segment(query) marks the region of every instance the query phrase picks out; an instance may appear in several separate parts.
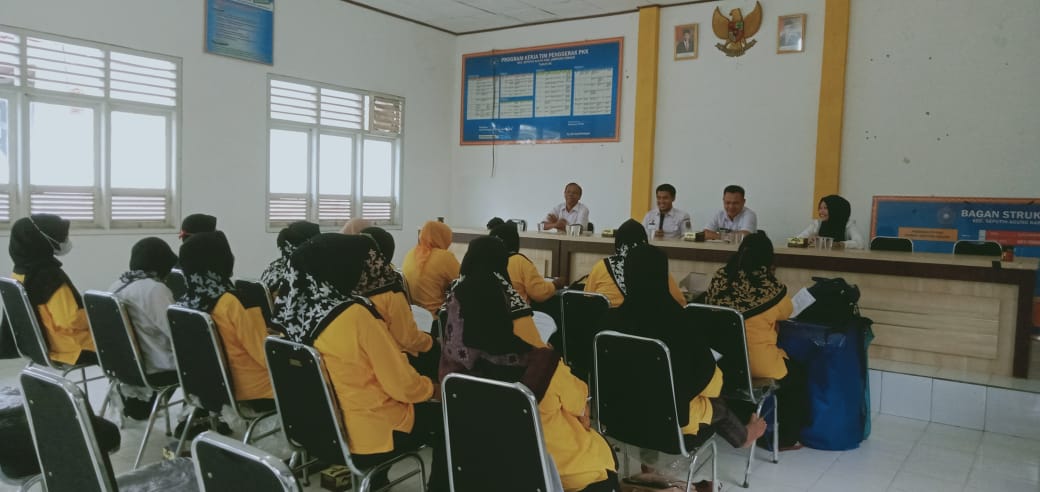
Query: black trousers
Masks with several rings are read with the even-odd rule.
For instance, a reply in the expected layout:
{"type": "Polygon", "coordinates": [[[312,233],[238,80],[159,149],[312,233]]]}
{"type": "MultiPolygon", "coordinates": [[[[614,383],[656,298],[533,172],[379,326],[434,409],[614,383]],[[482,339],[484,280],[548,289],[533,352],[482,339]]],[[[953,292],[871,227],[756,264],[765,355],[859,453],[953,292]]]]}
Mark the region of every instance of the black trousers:
{"type": "Polygon", "coordinates": [[[808,377],[806,368],[802,363],[788,359],[784,359],[788,372],[786,376],[778,381],[780,388],[777,393],[779,412],[778,416],[779,434],[779,442],[781,447],[786,447],[794,445],[799,441],[801,430],[808,425],[809,413],[808,377]]]}
{"type": "MultiPolygon", "coordinates": [[[[366,469],[377,465],[401,454],[418,449],[422,444],[431,447],[433,457],[428,485],[430,492],[448,492],[449,488],[447,472],[443,426],[443,416],[440,403],[430,402],[415,404],[415,419],[412,431],[408,433],[394,431],[393,436],[394,448],[391,452],[371,454],[352,454],[352,460],[359,468],[366,469]]],[[[373,476],[371,488],[375,489],[389,482],[386,470],[373,476]]]]}
{"type": "Polygon", "coordinates": [[[419,353],[415,358],[408,354],[408,360],[411,366],[421,375],[429,377],[434,381],[439,381],[439,363],[441,355],[441,347],[438,339],[434,338],[430,351],[419,353]]]}

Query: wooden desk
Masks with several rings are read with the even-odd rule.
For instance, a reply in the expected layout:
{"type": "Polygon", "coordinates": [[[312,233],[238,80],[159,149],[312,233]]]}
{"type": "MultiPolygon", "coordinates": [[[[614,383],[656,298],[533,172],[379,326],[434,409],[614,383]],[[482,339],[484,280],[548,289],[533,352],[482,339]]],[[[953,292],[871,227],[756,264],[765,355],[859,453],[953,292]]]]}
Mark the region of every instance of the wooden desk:
{"type": "MultiPolygon", "coordinates": [[[[991,258],[931,253],[911,253],[846,250],[823,251],[776,246],[777,275],[788,287],[791,294],[813,284],[812,276],[842,277],[861,289],[861,314],[874,320],[875,339],[869,352],[873,358],[1004,376],[1026,377],[1028,372],[1032,306],[1038,259],[1020,258],[994,269],[991,258]]],[[[614,252],[613,239],[596,236],[570,236],[548,233],[525,232],[521,234],[521,252],[528,256],[543,274],[574,280],[589,273],[594,264],[614,252]]],[[[678,281],[693,271],[711,275],[724,264],[736,249],[735,245],[714,242],[694,243],[671,240],[656,240],[651,243],[665,250],[670,259],[669,269],[678,281]]],[[[469,240],[486,232],[475,230],[456,230],[451,250],[461,259],[469,240]]]]}

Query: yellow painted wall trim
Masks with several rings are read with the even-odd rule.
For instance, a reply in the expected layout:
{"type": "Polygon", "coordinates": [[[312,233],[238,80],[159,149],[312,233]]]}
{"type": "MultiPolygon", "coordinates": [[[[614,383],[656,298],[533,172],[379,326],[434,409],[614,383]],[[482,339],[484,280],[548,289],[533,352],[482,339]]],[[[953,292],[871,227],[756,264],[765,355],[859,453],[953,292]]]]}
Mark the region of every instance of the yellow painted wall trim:
{"type": "Polygon", "coordinates": [[[631,207],[631,216],[637,220],[641,220],[651,203],[653,184],[653,172],[657,100],[660,27],[660,6],[650,6],[639,9],[638,50],[633,145],[631,207]]]}
{"type": "Polygon", "coordinates": [[[814,199],[812,203],[812,209],[814,213],[821,197],[839,192],[847,56],[850,10],[850,0],[826,0],[820,95],[819,100],[815,170],[814,199]]]}

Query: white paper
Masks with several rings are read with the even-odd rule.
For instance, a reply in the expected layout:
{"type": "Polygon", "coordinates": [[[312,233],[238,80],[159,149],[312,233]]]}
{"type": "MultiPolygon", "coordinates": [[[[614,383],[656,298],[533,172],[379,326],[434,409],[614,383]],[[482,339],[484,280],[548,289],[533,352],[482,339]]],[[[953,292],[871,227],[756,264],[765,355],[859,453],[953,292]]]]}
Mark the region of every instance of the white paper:
{"type": "Polygon", "coordinates": [[[806,288],[803,288],[792,297],[792,301],[794,310],[791,317],[796,318],[800,313],[813,304],[816,300],[806,288]]]}

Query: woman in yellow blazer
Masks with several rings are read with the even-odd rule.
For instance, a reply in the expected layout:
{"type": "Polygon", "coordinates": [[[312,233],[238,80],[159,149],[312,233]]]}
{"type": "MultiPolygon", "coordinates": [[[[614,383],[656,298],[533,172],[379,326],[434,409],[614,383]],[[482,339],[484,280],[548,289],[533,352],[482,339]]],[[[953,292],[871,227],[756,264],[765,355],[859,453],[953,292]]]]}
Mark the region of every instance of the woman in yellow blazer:
{"type": "Polygon", "coordinates": [[[537,303],[544,303],[552,299],[557,290],[565,285],[560,278],[548,281],[539,273],[531,260],[519,252],[519,237],[516,222],[509,221],[492,228],[489,235],[501,239],[509,253],[508,272],[514,288],[523,299],[530,304],[537,303]]]}
{"type": "Polygon", "coordinates": [[[787,354],[777,346],[777,322],[788,318],[794,310],[785,285],[776,278],[773,245],[765,232],[760,231],[746,237],[726,265],[717,271],[706,294],[706,303],[735,309],[743,314],[745,327],[749,363],[752,377],[776,378],[780,386],[778,393],[779,417],[779,438],[781,450],[798,448],[799,434],[808,417],[807,373],[802,365],[787,358],[787,354]]]}
{"type": "Polygon", "coordinates": [[[515,334],[513,322],[514,306],[526,304],[512,287],[506,270],[508,262],[506,248],[500,240],[487,237],[472,240],[461,267],[462,277],[453,287],[447,299],[448,321],[445,330],[440,374],[442,378],[454,372],[525,384],[534,394],[537,400],[547,450],[554,461],[566,492],[583,491],[619,490],[616,459],[605,439],[590,427],[587,403],[588,389],[584,382],[574,376],[558,354],[550,349],[536,347],[515,334]]]}
{"type": "MultiPolygon", "coordinates": [[[[433,492],[447,491],[447,472],[443,456],[443,421],[439,403],[428,401],[440,391],[431,379],[419,374],[412,368],[375,307],[366,298],[352,295],[361,279],[372,244],[370,237],[327,233],[319,235],[303,245],[292,255],[291,264],[295,278],[289,290],[287,306],[280,319],[291,340],[312,346],[322,354],[341,409],[353,461],[363,469],[426,443],[434,450],[429,488],[433,492]]],[[[372,489],[387,484],[385,472],[373,479],[372,489]]]]}
{"type": "Polygon", "coordinates": [[[31,304],[35,307],[49,350],[49,356],[52,360],[66,364],[97,364],[96,351],[86,317],[81,296],[55,257],[67,254],[72,249],[69,237],[70,222],[56,215],[46,214],[34,214],[17,220],[12,226],[9,247],[9,251],[14,267],[13,278],[23,284],[31,304]]]}
{"type": "Polygon", "coordinates": [[[208,313],[212,319],[222,342],[230,371],[235,398],[240,402],[245,402],[258,411],[274,409],[273,393],[263,345],[267,332],[267,327],[259,306],[250,305],[237,296],[231,278],[233,273],[234,257],[227,239],[222,231],[196,233],[189,236],[181,246],[179,253],[180,263],[186,279],[187,292],[177,303],[182,306],[208,313]]]}
{"type": "MultiPolygon", "coordinates": [[[[615,248],[616,254],[596,263],[586,280],[585,291],[603,294],[608,298],[611,308],[616,308],[625,301],[626,289],[624,270],[625,260],[628,251],[642,244],[648,244],[646,231],[639,222],[629,219],[622,224],[615,232],[615,248]]],[[[673,277],[669,273],[668,280],[669,293],[679,305],[685,306],[686,300],[673,277]]]]}
{"type": "Polygon", "coordinates": [[[435,221],[427,221],[420,232],[417,246],[407,253],[402,266],[404,276],[411,294],[413,303],[426,309],[435,315],[443,304],[448,287],[459,275],[459,263],[455,256],[447,250],[452,240],[452,231],[446,224],[435,221]]]}

